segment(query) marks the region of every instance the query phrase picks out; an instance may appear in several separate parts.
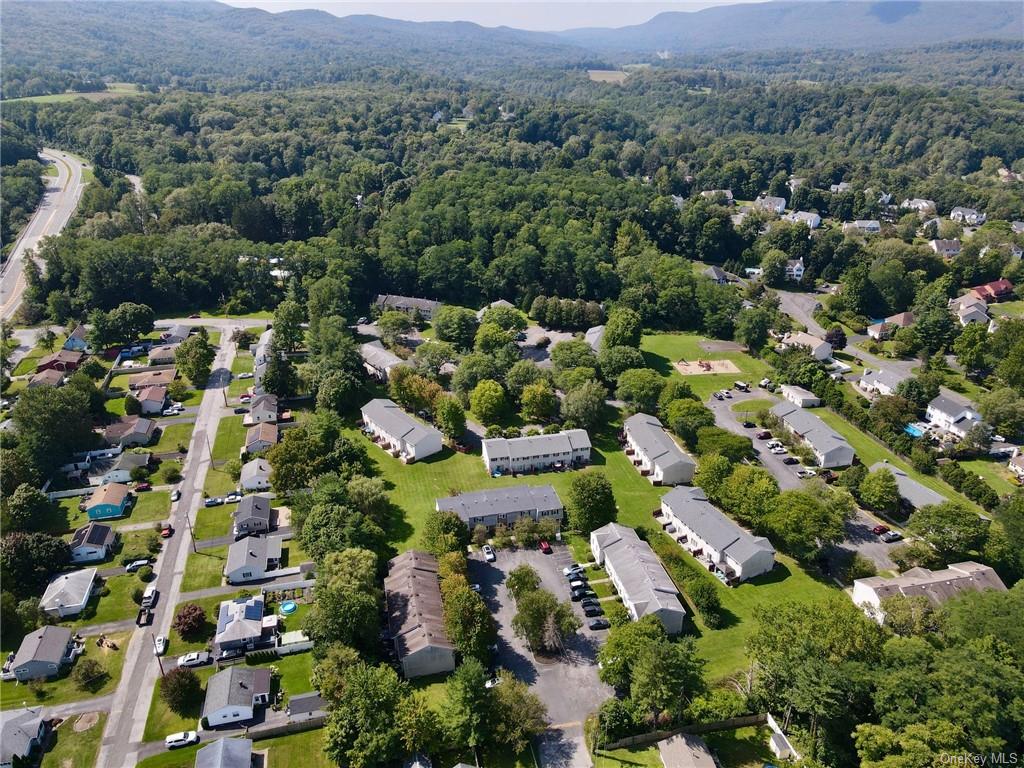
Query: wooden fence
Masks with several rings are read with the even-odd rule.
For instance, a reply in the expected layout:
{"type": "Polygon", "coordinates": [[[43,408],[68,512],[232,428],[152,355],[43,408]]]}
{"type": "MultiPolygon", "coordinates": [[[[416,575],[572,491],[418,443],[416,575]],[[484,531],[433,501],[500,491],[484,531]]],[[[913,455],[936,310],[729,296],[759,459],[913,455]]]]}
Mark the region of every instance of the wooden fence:
{"type": "Polygon", "coordinates": [[[635,746],[652,744],[678,734],[683,733],[695,735],[726,730],[732,730],[743,727],[767,724],[767,714],[750,714],[710,723],[692,724],[669,730],[651,732],[628,737],[609,743],[600,745],[601,751],[607,751],[635,746]]]}

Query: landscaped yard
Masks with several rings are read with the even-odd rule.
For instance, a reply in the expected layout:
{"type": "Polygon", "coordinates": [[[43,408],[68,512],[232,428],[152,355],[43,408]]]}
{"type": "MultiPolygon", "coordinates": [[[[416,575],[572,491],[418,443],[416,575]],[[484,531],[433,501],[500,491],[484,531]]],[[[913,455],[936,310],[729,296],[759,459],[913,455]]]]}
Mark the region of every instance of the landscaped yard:
{"type": "Polygon", "coordinates": [[[133,600],[132,593],[137,588],[145,588],[145,584],[134,573],[106,578],[105,587],[109,590],[109,594],[92,598],[82,613],[73,620],[60,622],[64,625],[76,629],[87,626],[133,618],[140,607],[133,600]]]}
{"type": "Polygon", "coordinates": [[[264,667],[269,666],[276,668],[280,676],[279,688],[285,692],[285,702],[294,695],[310,692],[313,688],[311,678],[314,659],[311,652],[305,652],[274,659],[270,661],[264,660],[257,664],[251,665],[264,667]]]}
{"type": "Polygon", "coordinates": [[[226,563],[227,545],[189,553],[181,589],[183,593],[214,587],[221,585],[223,578],[223,570],[226,563]]]}
{"type": "MultiPolygon", "coordinates": [[[[19,362],[11,375],[17,376],[34,373],[39,360],[52,352],[39,345],[35,345],[19,362]]],[[[53,352],[60,351],[66,339],[66,334],[58,334],[53,348],[53,352]]]]}
{"type": "Polygon", "coordinates": [[[41,762],[41,768],[75,768],[79,766],[91,766],[95,764],[107,716],[106,712],[98,712],[68,717],[54,732],[56,742],[50,751],[45,754],[41,762]],[[81,728],[87,723],[91,723],[87,729],[77,731],[76,727],[81,728]]]}
{"type": "Polygon", "coordinates": [[[179,446],[188,449],[195,423],[174,423],[160,426],[161,433],[158,442],[150,449],[155,453],[181,453],[179,446]]]}
{"type": "Polygon", "coordinates": [[[240,451],[245,443],[246,427],[242,426],[243,416],[235,416],[225,417],[220,420],[213,445],[212,453],[214,461],[225,461],[238,458],[240,451]]]}
{"type": "Polygon", "coordinates": [[[28,685],[24,685],[13,681],[0,683],[0,710],[21,707],[23,702],[31,706],[41,705],[50,706],[106,695],[114,690],[119,682],[130,632],[108,635],[108,640],[116,644],[119,650],[115,651],[107,647],[97,648],[94,638],[87,638],[85,652],[79,657],[78,662],[86,658],[96,659],[106,668],[107,676],[96,689],[82,690],[74,683],[70,674],[73,668],[68,668],[65,675],[55,680],[42,683],[39,687],[40,695],[36,696],[28,685]]]}
{"type": "Polygon", "coordinates": [[[251,378],[239,379],[237,374],[244,373],[251,373],[254,369],[254,357],[246,350],[238,350],[232,362],[231,370],[233,375],[232,379],[228,387],[228,397],[237,397],[246,392],[253,382],[251,378]]]}
{"type": "MultiPolygon", "coordinates": [[[[155,741],[164,739],[168,734],[177,732],[197,729],[201,715],[204,693],[198,696],[196,701],[182,714],[171,711],[160,696],[161,682],[158,677],[153,690],[143,737],[144,741],[155,741]]],[[[215,673],[216,669],[212,666],[205,666],[193,669],[200,679],[205,693],[206,681],[215,673]]],[[[193,765],[190,761],[187,765],[193,765]]]]}
{"type": "Polygon", "coordinates": [[[204,486],[204,493],[206,497],[215,496],[222,496],[237,488],[237,482],[225,471],[218,469],[210,468],[207,473],[204,486]]]}
{"type": "Polygon", "coordinates": [[[594,591],[598,598],[611,597],[617,594],[613,584],[609,581],[596,581],[590,580],[590,588],[594,591]]]}
{"type": "Polygon", "coordinates": [[[185,600],[176,605],[173,612],[175,616],[183,605],[191,603],[201,606],[205,612],[206,618],[205,629],[188,640],[184,639],[175,629],[171,628],[169,651],[169,655],[178,656],[193,651],[205,650],[212,641],[216,631],[216,625],[220,603],[240,596],[240,594],[228,594],[192,600],[185,600]]]}
{"type": "Polygon", "coordinates": [[[707,399],[714,391],[733,386],[735,380],[743,380],[754,384],[769,373],[769,365],[740,351],[709,352],[701,348],[701,343],[714,341],[695,334],[679,334],[644,335],[640,346],[649,367],[667,376],[683,378],[701,399],[707,399]],[[674,363],[682,359],[691,362],[698,360],[730,360],[738,367],[739,373],[714,373],[681,377],[674,363]]]}
{"type": "Polygon", "coordinates": [[[194,534],[197,541],[220,537],[231,533],[232,527],[232,513],[237,505],[228,505],[208,508],[201,505],[196,516],[196,520],[193,527],[194,534]]]}
{"type": "MultiPolygon", "coordinates": [[[[273,768],[334,768],[334,763],[327,758],[323,751],[323,729],[316,729],[286,736],[254,742],[254,750],[269,750],[267,764],[273,768]]],[[[196,753],[200,745],[159,754],[148,758],[140,762],[136,768],[193,768],[196,753]]]]}

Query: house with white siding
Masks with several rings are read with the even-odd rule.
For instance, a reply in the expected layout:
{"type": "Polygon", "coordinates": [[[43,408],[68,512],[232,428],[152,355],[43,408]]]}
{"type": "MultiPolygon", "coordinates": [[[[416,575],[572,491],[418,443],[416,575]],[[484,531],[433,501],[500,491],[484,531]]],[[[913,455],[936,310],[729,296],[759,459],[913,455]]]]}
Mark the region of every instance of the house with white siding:
{"type": "Polygon", "coordinates": [[[581,429],[572,429],[552,434],[544,434],[510,439],[504,438],[486,439],[482,441],[482,458],[490,475],[564,468],[589,463],[592,449],[590,438],[586,431],[581,429]]]}
{"type": "Polygon", "coordinates": [[[934,607],[938,607],[950,599],[965,593],[989,590],[1003,592],[1007,591],[1005,584],[991,567],[970,561],[951,564],[944,569],[934,571],[923,567],[915,567],[893,578],[873,577],[855,580],[851,597],[854,603],[869,617],[883,624],[886,615],[880,604],[887,598],[900,595],[907,597],[923,597],[934,607]]]}
{"type": "Polygon", "coordinates": [[[362,407],[363,430],[371,439],[394,457],[408,463],[428,457],[441,451],[443,446],[443,436],[439,430],[422,422],[404,411],[390,399],[374,399],[362,407]]]}
{"type": "Polygon", "coordinates": [[[818,465],[824,468],[846,467],[852,464],[855,457],[855,451],[842,436],[811,412],[789,402],[780,402],[771,408],[771,413],[781,420],[786,429],[792,434],[802,439],[815,455],[818,465]]]}
{"type": "Polygon", "coordinates": [[[683,450],[667,431],[657,417],[642,413],[637,413],[625,420],[623,427],[625,442],[625,452],[635,467],[655,485],[674,485],[691,482],[696,468],[696,463],[690,455],[683,450]]]}
{"type": "Polygon", "coordinates": [[[545,518],[552,518],[560,522],[564,514],[564,505],[551,485],[538,486],[521,485],[461,494],[435,500],[435,508],[439,511],[455,512],[471,530],[478,525],[483,525],[490,530],[501,523],[510,527],[520,518],[529,517],[538,522],[545,518]]]}

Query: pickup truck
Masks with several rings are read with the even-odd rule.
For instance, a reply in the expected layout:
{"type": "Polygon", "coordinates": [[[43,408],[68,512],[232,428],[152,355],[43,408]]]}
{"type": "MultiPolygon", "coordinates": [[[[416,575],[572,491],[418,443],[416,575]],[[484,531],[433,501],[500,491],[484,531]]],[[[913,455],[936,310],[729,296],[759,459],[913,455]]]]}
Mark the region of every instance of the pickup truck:
{"type": "Polygon", "coordinates": [[[137,615],[136,622],[137,626],[146,626],[152,623],[153,617],[153,613],[151,609],[143,607],[139,611],[137,615]]]}

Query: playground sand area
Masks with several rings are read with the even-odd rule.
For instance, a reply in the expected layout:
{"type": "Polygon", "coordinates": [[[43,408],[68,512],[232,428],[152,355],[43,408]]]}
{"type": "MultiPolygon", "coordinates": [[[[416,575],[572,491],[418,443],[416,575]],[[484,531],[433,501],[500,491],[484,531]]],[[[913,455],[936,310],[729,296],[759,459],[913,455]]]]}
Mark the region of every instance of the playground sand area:
{"type": "Polygon", "coordinates": [[[715,374],[740,373],[740,370],[736,364],[730,360],[699,360],[690,362],[681,359],[674,364],[679,373],[684,376],[702,375],[715,374]]]}

